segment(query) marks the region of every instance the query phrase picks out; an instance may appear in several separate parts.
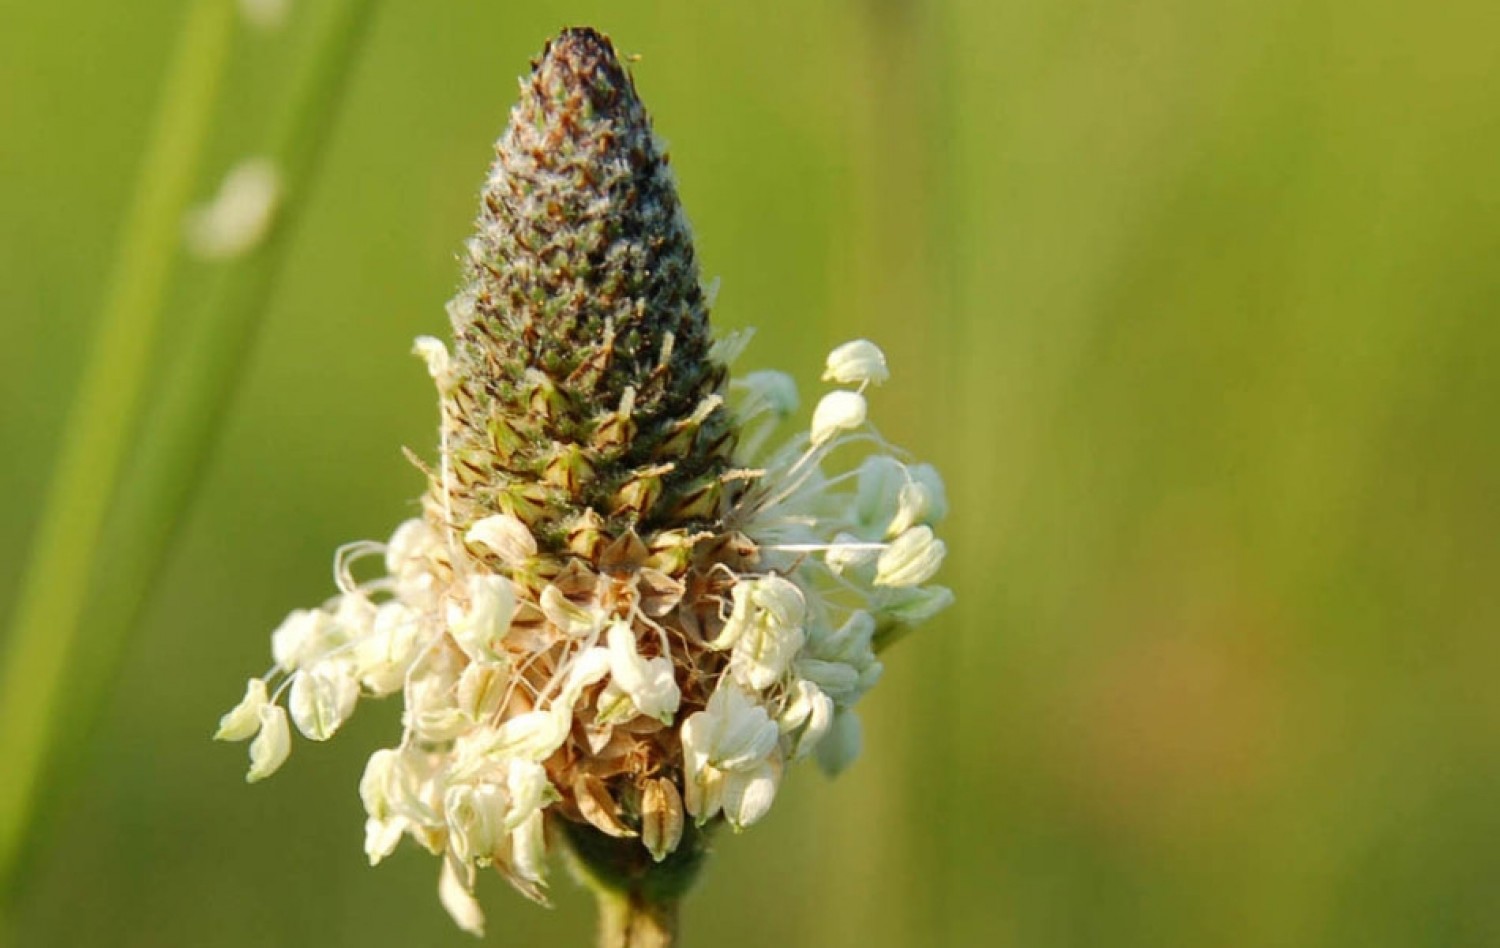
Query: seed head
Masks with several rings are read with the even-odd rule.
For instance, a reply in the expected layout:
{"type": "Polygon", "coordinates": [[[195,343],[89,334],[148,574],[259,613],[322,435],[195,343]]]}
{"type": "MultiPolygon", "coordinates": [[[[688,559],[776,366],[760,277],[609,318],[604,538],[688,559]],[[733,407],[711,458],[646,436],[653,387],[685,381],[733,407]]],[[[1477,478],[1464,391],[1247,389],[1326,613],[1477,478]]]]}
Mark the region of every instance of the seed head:
{"type": "Polygon", "coordinates": [[[690,235],[670,170],[631,79],[607,38],[590,29],[568,29],[546,47],[522,87],[482,193],[480,213],[465,264],[465,284],[449,308],[456,339],[444,415],[453,465],[447,491],[453,526],[461,530],[495,511],[519,516],[552,555],[564,552],[570,532],[614,534],[645,525],[702,523],[718,513],[719,478],[729,464],[729,418],[722,401],[727,369],[712,357],[708,315],[690,235]]]}
{"type": "Polygon", "coordinates": [[[885,353],[863,339],[835,349],[823,377],[839,386],[818,401],[807,430],[778,443],[779,426],[798,408],[796,385],[783,373],[763,370],[729,382],[726,365],[745,338],[713,342],[689,233],[668,167],[630,77],[607,39],[590,29],[568,29],[548,45],[525,81],[486,182],[459,292],[449,307],[455,341],[417,340],[440,396],[440,438],[421,517],[399,525],[388,541],[347,544],[334,558],[339,594],[316,609],[294,611],[272,635],[273,672],[252,681],[215,736],[252,742],[250,780],[266,778],[288,758],[289,721],[311,740],[330,739],[362,698],[402,693],[402,740],[372,755],[359,788],[366,813],[366,855],[375,864],[408,837],[442,858],[439,898],[460,926],[478,933],[484,920],[473,895],[477,869],[493,866],[525,895],[544,900],[549,841],[565,841],[585,870],[611,886],[673,899],[694,875],[706,833],[722,823],[740,831],[770,810],[787,763],[812,754],[832,774],[854,759],[862,736],[852,707],[880,676],[879,647],[951,602],[949,590],[929,585],[947,550],[930,528],[947,510],[942,481],[929,465],[909,465],[870,427],[865,390],[889,377],[885,353]],[[829,474],[831,461],[860,446],[872,451],[862,464],[829,474]],[[354,564],[378,555],[385,574],[357,579],[354,564]]]}

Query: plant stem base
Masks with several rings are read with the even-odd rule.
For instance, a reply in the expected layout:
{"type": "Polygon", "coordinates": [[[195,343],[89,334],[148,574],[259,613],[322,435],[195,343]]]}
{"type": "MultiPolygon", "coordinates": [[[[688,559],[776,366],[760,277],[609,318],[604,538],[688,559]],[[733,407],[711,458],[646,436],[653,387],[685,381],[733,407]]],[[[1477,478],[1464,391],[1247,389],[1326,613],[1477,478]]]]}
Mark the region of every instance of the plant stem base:
{"type": "Polygon", "coordinates": [[[677,849],[657,864],[638,838],[616,839],[589,826],[560,820],[577,875],[596,895],[600,910],[599,948],[669,948],[678,944],[678,910],[682,898],[692,884],[707,853],[707,833],[687,826],[677,849]]]}
{"type": "Polygon", "coordinates": [[[625,893],[609,891],[601,888],[597,892],[600,914],[598,948],[670,948],[676,943],[678,902],[662,903],[648,901],[637,893],[625,893]]]}

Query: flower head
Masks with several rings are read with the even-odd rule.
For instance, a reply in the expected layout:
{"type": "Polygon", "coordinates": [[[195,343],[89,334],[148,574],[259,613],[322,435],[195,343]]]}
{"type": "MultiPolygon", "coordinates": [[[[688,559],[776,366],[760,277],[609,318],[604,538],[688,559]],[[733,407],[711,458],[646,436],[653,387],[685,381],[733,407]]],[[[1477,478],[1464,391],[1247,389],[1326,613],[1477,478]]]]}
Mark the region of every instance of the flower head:
{"type": "Polygon", "coordinates": [[[769,812],[787,762],[813,755],[832,772],[854,759],[861,735],[853,707],[883,671],[875,651],[898,630],[948,604],[949,591],[928,585],[946,551],[931,529],[947,507],[941,481],[929,466],[909,463],[869,425],[865,388],[888,380],[885,354],[863,339],[833,350],[823,377],[837,386],[818,401],[805,432],[781,433],[799,403],[791,377],[767,370],[730,381],[726,361],[744,341],[714,344],[688,230],[669,171],[630,79],[607,39],[587,28],[564,31],[533,64],[485,185],[462,287],[450,305],[453,346],[425,337],[416,344],[438,389],[441,433],[420,516],[399,525],[385,542],[349,543],[334,556],[338,594],[317,608],[295,610],[270,636],[274,667],[221,722],[217,738],[252,741],[250,780],[265,778],[288,758],[291,722],[309,740],[330,739],[364,699],[399,693],[404,707],[400,741],[371,755],[359,788],[366,813],[366,856],[376,864],[407,838],[441,858],[440,900],[461,927],[479,933],[484,920],[472,895],[478,869],[493,868],[529,897],[545,900],[548,839],[566,838],[593,871],[642,875],[701,856],[703,833],[721,821],[741,830],[769,812]],[[860,448],[870,457],[847,470],[831,464],[860,448]]]}

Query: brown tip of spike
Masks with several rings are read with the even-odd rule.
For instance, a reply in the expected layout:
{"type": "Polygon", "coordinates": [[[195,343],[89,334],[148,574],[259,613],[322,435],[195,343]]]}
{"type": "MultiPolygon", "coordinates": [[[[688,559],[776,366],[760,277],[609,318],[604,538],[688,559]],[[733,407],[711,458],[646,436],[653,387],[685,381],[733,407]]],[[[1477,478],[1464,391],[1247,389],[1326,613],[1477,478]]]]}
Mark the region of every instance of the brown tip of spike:
{"type": "Polygon", "coordinates": [[[586,97],[593,111],[603,116],[608,116],[618,111],[623,103],[635,99],[633,84],[610,39],[591,27],[569,27],[549,42],[533,65],[533,78],[540,92],[555,103],[563,104],[577,94],[586,97]]]}

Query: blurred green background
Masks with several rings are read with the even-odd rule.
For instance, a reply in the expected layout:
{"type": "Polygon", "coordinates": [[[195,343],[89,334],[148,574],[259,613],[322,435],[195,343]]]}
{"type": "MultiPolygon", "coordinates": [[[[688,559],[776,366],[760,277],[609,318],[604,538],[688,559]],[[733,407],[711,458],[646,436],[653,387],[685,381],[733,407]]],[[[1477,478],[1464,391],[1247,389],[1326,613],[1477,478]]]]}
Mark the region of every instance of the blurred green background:
{"type": "MultiPolygon", "coordinates": [[[[760,328],[741,368],[776,365],[811,386],[829,345],[860,334],[884,343],[896,376],[874,401],[879,425],[948,475],[953,610],[889,654],[887,680],[865,701],[866,755],[838,782],[796,771],[766,823],[724,843],[684,917],[690,946],[1483,946],[1500,944],[1500,439],[1500,23],[1490,0],[1419,4],[1315,0],[1032,0],[487,3],[384,3],[203,489],[76,780],[52,802],[50,831],[31,857],[11,936],[18,946],[385,946],[470,944],[437,905],[435,860],[407,846],[378,870],[365,866],[357,788],[363,757],[396,729],[395,707],[365,708],[337,742],[299,746],[276,780],[246,788],[242,749],[208,741],[218,716],[267,663],[267,633],[287,610],[328,594],[330,551],[346,539],[385,536],[422,486],[398,448],[433,453],[434,403],[410,338],[439,333],[481,180],[527,61],[560,25],[595,24],[640,58],[636,81],[673,156],[707,278],[722,277],[717,326],[760,328]]],[[[183,3],[0,3],[0,613],[8,613],[183,3]]],[[[240,36],[200,195],[239,157],[264,145],[319,3],[298,0],[282,33],[240,36]]],[[[586,945],[593,910],[559,871],[554,912],[533,908],[492,877],[482,889],[495,945],[586,945]]],[[[166,330],[179,334],[209,268],[185,264],[166,330]]]]}

